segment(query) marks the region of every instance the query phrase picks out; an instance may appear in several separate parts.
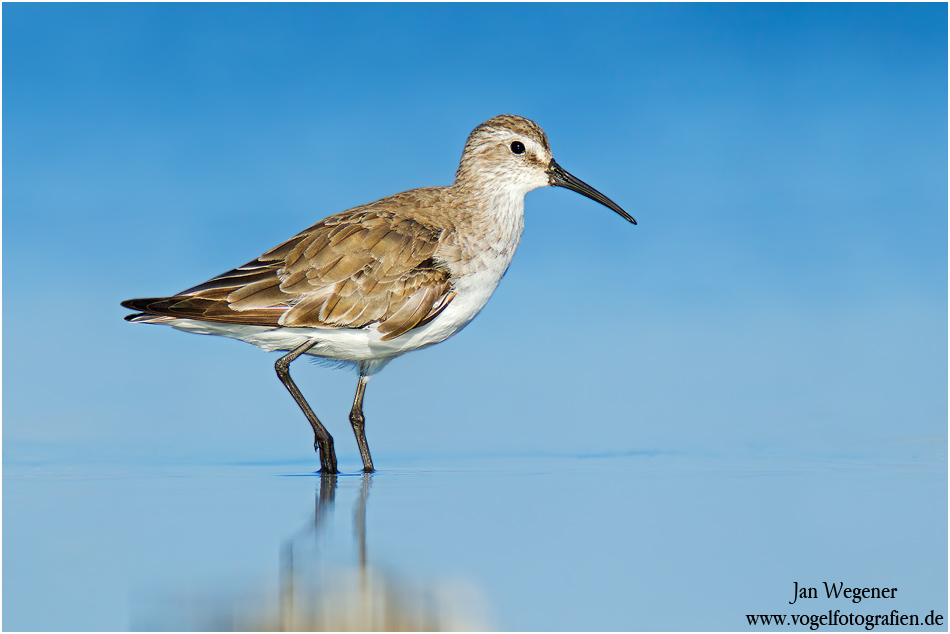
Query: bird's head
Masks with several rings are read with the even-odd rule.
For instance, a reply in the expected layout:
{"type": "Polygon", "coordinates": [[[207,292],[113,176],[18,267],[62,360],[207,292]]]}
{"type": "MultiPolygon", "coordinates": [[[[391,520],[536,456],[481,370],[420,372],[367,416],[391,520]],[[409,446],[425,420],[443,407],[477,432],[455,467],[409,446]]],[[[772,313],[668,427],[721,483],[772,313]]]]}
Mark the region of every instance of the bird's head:
{"type": "Polygon", "coordinates": [[[542,186],[560,186],[577,192],[608,207],[635,225],[635,219],[615,203],[595,189],[565,171],[553,158],[546,135],[536,123],[517,115],[498,115],[476,127],[467,140],[456,177],[456,183],[466,183],[484,190],[501,189],[521,195],[542,186]]]}

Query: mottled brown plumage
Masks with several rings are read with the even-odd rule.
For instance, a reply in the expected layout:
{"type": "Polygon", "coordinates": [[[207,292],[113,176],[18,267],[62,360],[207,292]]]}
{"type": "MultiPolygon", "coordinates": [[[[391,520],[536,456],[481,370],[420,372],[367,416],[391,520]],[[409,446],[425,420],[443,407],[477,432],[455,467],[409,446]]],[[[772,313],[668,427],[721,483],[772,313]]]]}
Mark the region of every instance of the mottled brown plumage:
{"type": "Polygon", "coordinates": [[[146,321],[158,316],[261,326],[361,328],[376,322],[386,341],[433,320],[454,298],[449,270],[437,254],[445,228],[397,214],[392,207],[431,204],[441,193],[435,188],[410,191],[326,218],[251,262],[171,297],[129,300],[122,305],[145,314],[132,316],[131,321],[146,321]]]}

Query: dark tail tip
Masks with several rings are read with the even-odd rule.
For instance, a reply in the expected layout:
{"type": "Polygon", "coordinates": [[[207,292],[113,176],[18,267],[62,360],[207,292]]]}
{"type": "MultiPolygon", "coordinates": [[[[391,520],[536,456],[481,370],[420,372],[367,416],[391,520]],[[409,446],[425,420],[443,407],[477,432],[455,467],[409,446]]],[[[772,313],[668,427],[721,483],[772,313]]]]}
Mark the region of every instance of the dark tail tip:
{"type": "Polygon", "coordinates": [[[123,307],[137,312],[126,316],[125,315],[124,319],[131,322],[137,321],[143,318],[153,316],[153,313],[149,310],[149,306],[162,298],[140,298],[125,300],[119,304],[123,307]]]}

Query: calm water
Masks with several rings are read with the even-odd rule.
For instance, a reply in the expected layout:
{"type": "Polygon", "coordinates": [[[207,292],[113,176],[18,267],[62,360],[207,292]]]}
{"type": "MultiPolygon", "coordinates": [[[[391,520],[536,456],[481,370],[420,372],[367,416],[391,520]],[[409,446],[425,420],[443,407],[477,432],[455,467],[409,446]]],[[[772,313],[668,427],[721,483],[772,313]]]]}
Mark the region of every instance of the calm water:
{"type": "Polygon", "coordinates": [[[746,614],[890,613],[947,614],[947,479],[945,438],[917,438],[898,445],[867,446],[861,455],[702,455],[625,452],[615,454],[378,457],[384,469],[369,477],[358,473],[355,456],[340,465],[351,473],[321,479],[313,462],[153,464],[71,460],[21,448],[4,455],[4,630],[47,630],[355,628],[554,630],[637,630],[748,629],[746,614]],[[823,581],[857,587],[898,587],[895,599],[825,599],[823,581]],[[821,596],[789,606],[794,584],[818,588],[821,596]]]}

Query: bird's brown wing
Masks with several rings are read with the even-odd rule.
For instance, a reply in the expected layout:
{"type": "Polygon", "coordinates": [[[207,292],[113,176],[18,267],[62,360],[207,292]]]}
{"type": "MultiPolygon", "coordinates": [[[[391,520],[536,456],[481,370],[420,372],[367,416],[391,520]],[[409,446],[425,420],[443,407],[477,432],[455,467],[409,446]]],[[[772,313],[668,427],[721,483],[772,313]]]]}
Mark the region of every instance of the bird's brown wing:
{"type": "Polygon", "coordinates": [[[172,297],[126,301],[122,305],[146,314],[129,316],[133,320],[147,321],[150,315],[240,324],[270,326],[359,328],[377,323],[384,340],[395,338],[434,319],[454,297],[447,267],[435,256],[443,230],[415,219],[397,215],[390,210],[371,207],[351,210],[327,218],[252,261],[172,297]]]}

